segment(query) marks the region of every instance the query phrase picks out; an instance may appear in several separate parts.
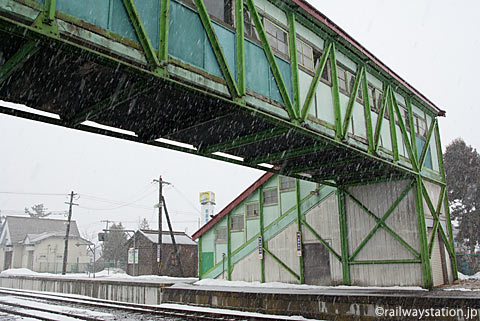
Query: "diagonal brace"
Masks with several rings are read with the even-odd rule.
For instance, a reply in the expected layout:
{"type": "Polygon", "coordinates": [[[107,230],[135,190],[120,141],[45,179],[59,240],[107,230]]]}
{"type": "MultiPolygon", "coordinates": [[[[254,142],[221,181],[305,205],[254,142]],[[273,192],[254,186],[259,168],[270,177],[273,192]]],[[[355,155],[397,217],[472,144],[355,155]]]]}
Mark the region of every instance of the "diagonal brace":
{"type": "Polygon", "coordinates": [[[39,48],[34,40],[29,40],[9,59],[0,67],[0,84],[7,79],[17,69],[22,67],[25,62],[39,50],[39,48]]]}
{"type": "Polygon", "coordinates": [[[303,217],[302,219],[302,224],[307,227],[308,230],[325,246],[330,252],[332,254],[341,262],[341,257],[319,234],[314,230],[312,226],[311,227],[303,217]]]}

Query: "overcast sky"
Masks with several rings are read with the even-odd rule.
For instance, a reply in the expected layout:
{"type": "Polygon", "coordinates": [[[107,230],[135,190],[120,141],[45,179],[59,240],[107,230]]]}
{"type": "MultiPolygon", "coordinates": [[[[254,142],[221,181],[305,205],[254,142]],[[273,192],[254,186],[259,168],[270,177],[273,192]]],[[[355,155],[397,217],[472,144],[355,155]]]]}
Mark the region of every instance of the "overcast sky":
{"type": "MultiPolygon", "coordinates": [[[[199,216],[199,192],[210,190],[216,193],[217,202],[216,213],[254,181],[262,172],[200,157],[53,126],[0,114],[0,215],[21,215],[26,207],[41,203],[55,213],[67,211],[67,194],[73,191],[79,194],[73,213],[82,233],[93,235],[106,226],[101,220],[121,222],[128,228],[137,229],[139,218],[147,218],[152,228],[157,228],[157,210],[152,207],[158,200],[158,185],[151,182],[160,175],[174,185],[165,188],[165,197],[176,229],[192,234],[196,229],[199,216]],[[47,195],[29,195],[42,193],[47,195]]],[[[478,109],[478,75],[480,71],[480,37],[476,34],[480,28],[480,1],[474,0],[449,1],[445,0],[428,1],[410,0],[396,1],[368,0],[309,1],[312,4],[408,82],[425,95],[439,107],[447,111],[447,117],[439,119],[443,147],[459,136],[475,148],[480,148],[480,136],[477,123],[478,109]]],[[[62,218],[61,213],[51,218],[62,218]]]]}

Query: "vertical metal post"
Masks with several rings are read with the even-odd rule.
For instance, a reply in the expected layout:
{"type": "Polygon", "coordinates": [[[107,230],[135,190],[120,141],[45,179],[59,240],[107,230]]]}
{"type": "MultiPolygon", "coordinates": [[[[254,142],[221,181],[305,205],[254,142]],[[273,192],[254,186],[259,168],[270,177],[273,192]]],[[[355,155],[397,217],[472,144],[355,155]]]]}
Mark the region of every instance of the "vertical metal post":
{"type": "Polygon", "coordinates": [[[56,1],[57,0],[45,0],[45,3],[43,11],[43,23],[47,24],[48,25],[52,25],[52,21],[53,23],[55,19],[56,1]]]}
{"type": "Polygon", "coordinates": [[[158,56],[160,63],[164,64],[168,62],[168,45],[169,23],[169,14],[170,0],[161,0],[161,11],[160,26],[159,47],[158,56]]]}
{"type": "Polygon", "coordinates": [[[430,261],[428,251],[427,229],[426,226],[422,192],[421,179],[421,175],[416,175],[415,180],[416,180],[415,187],[415,200],[417,212],[417,217],[420,246],[420,256],[422,264],[422,271],[424,282],[424,288],[431,288],[433,284],[431,272],[430,261]]]}
{"type": "Polygon", "coordinates": [[[350,277],[349,262],[348,239],[347,221],[346,217],[345,198],[345,193],[342,186],[337,189],[337,190],[339,217],[340,236],[341,246],[342,269],[343,281],[344,285],[350,285],[351,282],[350,277]]]}
{"type": "Polygon", "coordinates": [[[374,144],[373,140],[374,136],[372,126],[372,121],[370,104],[368,87],[367,72],[366,68],[367,67],[363,66],[363,83],[362,83],[364,107],[364,113],[366,124],[367,135],[368,143],[368,152],[369,154],[373,154],[374,150],[374,144]]]}
{"type": "MultiPolygon", "coordinates": [[[[266,243],[264,237],[264,232],[263,211],[263,186],[260,186],[258,190],[259,192],[259,220],[260,234],[262,241],[262,251],[264,246],[265,247],[266,247],[266,243]]],[[[265,256],[264,254],[260,262],[261,266],[261,283],[265,283],[265,256]]]]}
{"type": "Polygon", "coordinates": [[[333,41],[331,42],[332,46],[330,52],[331,75],[332,85],[333,104],[335,119],[336,134],[335,139],[340,142],[343,134],[342,129],[342,120],[340,106],[340,101],[338,81],[337,66],[335,52],[335,44],[333,41]]]}
{"type": "Polygon", "coordinates": [[[245,68],[244,39],[244,1],[235,1],[236,27],[236,31],[237,69],[237,80],[238,88],[240,96],[245,96],[246,92],[245,68]]]}
{"type": "Polygon", "coordinates": [[[300,103],[299,82],[298,63],[297,58],[296,39],[295,18],[295,14],[292,10],[287,13],[288,18],[289,32],[289,42],[290,58],[291,66],[294,102],[294,108],[299,116],[301,111],[300,103]]]}
{"type": "Polygon", "coordinates": [[[162,207],[163,197],[163,181],[161,176],[160,176],[158,181],[159,185],[159,202],[158,207],[159,205],[158,216],[158,247],[157,252],[158,258],[158,275],[161,275],[162,263],[162,256],[163,236],[162,228],[163,230],[162,221],[162,211],[163,205],[162,207]]]}
{"type": "Polygon", "coordinates": [[[393,161],[395,163],[397,163],[399,159],[398,145],[397,140],[396,129],[395,114],[393,106],[393,99],[396,99],[392,88],[389,92],[389,99],[387,99],[388,103],[389,112],[390,130],[392,143],[393,161]]]}
{"type": "MultiPolygon", "coordinates": [[[[417,149],[416,139],[415,126],[414,122],[413,111],[411,101],[409,97],[406,98],[406,103],[408,111],[408,119],[410,126],[410,135],[411,145],[413,153],[414,154],[417,161],[419,161],[417,149]]],[[[418,169],[421,170],[421,168],[418,169]]]]}
{"type": "Polygon", "coordinates": [[[298,232],[300,232],[302,242],[301,243],[301,248],[302,254],[303,255],[299,256],[299,260],[300,282],[299,283],[304,284],[304,273],[303,252],[303,239],[302,226],[301,213],[300,202],[301,198],[300,193],[300,183],[299,179],[296,179],[296,196],[297,218],[297,226],[298,232]]]}
{"type": "Polygon", "coordinates": [[[228,280],[231,280],[231,216],[230,214],[232,213],[228,213],[227,216],[227,276],[228,280]]]}
{"type": "Polygon", "coordinates": [[[134,277],[136,274],[135,270],[136,260],[136,234],[134,231],[133,238],[133,268],[132,273],[134,277]]]}
{"type": "MultiPolygon", "coordinates": [[[[451,261],[454,278],[456,280],[458,279],[458,275],[457,264],[456,260],[454,243],[452,227],[451,222],[450,211],[448,197],[448,188],[445,188],[444,203],[444,208],[447,221],[448,234],[449,238],[449,245],[452,250],[453,258],[451,255],[451,261]]],[[[445,171],[444,166],[442,149],[438,124],[438,121],[435,125],[435,139],[437,150],[437,156],[439,163],[439,168],[442,178],[442,182],[446,183],[445,171]]]]}
{"type": "Polygon", "coordinates": [[[62,270],[62,275],[65,275],[66,273],[67,266],[68,252],[69,236],[71,223],[72,211],[73,205],[78,205],[73,203],[73,199],[76,194],[72,191],[70,195],[70,202],[65,204],[69,204],[69,211],[67,224],[66,229],[64,252],[62,270]]]}

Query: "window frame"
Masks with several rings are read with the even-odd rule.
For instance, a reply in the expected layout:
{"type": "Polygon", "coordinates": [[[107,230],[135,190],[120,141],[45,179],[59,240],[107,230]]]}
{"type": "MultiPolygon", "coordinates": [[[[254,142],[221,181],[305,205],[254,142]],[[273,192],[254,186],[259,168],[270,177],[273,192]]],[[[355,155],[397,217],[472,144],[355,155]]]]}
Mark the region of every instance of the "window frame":
{"type": "Polygon", "coordinates": [[[258,219],[260,215],[260,210],[259,201],[253,201],[251,202],[245,203],[245,216],[247,220],[254,219],[258,219]],[[253,215],[249,216],[248,213],[248,206],[253,206],[251,205],[256,205],[257,209],[258,210],[257,215],[253,215]]]}
{"type": "MultiPolygon", "coordinates": [[[[262,14],[261,16],[264,29],[268,41],[271,49],[278,55],[290,61],[290,54],[289,50],[290,46],[289,39],[289,35],[288,28],[284,26],[283,26],[275,19],[271,17],[266,14],[262,14]],[[286,53],[282,52],[277,48],[272,46],[271,41],[268,39],[270,34],[270,36],[274,36],[267,31],[267,29],[265,21],[267,21],[277,28],[284,32],[286,36],[285,41],[286,39],[285,45],[286,43],[286,53]]],[[[275,34],[275,38],[277,41],[279,40],[275,34]]]]}
{"type": "Polygon", "coordinates": [[[262,190],[262,205],[265,206],[271,206],[278,205],[279,202],[278,187],[269,187],[271,188],[266,188],[262,190]],[[266,200],[265,193],[270,192],[272,191],[275,191],[276,202],[274,203],[266,203],[265,200],[266,200]]]}
{"type": "Polygon", "coordinates": [[[313,47],[306,42],[301,39],[302,38],[296,37],[296,41],[297,41],[296,45],[297,57],[298,66],[300,67],[300,66],[312,72],[316,71],[315,70],[315,66],[314,51],[313,47]],[[303,51],[304,47],[308,47],[310,49],[309,51],[311,54],[311,60],[312,66],[311,68],[307,67],[304,63],[305,58],[304,60],[305,55],[303,51]],[[303,50],[299,51],[298,43],[300,43],[302,47],[301,49],[303,50]]]}
{"type": "Polygon", "coordinates": [[[295,178],[290,177],[286,176],[279,176],[279,192],[281,193],[288,192],[296,190],[296,182],[295,178]],[[288,184],[289,185],[285,188],[282,188],[282,179],[286,179],[288,184]],[[290,182],[293,182],[293,186],[290,186],[290,182]]]}
{"type": "Polygon", "coordinates": [[[227,243],[228,237],[228,228],[224,226],[219,226],[215,228],[215,244],[223,244],[227,243]],[[225,231],[225,239],[219,239],[218,236],[218,231],[222,229],[226,230],[225,231]]]}
{"type": "Polygon", "coordinates": [[[235,214],[230,216],[230,232],[243,232],[245,229],[245,216],[242,214],[235,214]],[[233,223],[233,219],[236,218],[241,218],[240,222],[242,222],[242,226],[241,229],[235,229],[233,223]]]}

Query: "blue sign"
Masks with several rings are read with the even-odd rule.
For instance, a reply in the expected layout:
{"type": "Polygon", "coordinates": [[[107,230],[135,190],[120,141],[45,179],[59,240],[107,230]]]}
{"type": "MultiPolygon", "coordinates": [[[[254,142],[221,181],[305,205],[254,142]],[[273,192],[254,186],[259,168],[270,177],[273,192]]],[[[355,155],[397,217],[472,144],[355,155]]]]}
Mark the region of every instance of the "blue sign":
{"type": "Polygon", "coordinates": [[[297,232],[297,256],[302,256],[302,247],[301,236],[301,232],[297,232]]]}
{"type": "Polygon", "coordinates": [[[260,259],[263,259],[263,243],[262,238],[260,235],[258,238],[258,255],[260,259]]]}

